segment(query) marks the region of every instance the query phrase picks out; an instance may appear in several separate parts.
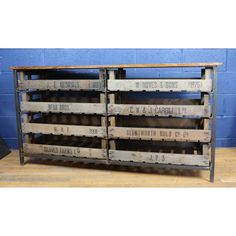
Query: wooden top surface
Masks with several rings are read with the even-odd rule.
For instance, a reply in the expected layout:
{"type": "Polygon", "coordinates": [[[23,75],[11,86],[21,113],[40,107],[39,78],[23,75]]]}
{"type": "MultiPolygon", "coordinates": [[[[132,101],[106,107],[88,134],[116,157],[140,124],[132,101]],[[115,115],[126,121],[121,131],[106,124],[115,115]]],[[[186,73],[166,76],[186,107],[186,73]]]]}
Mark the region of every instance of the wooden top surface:
{"type": "Polygon", "coordinates": [[[88,65],[60,66],[15,66],[9,67],[13,70],[52,70],[75,69],[106,69],[125,68],[165,68],[184,67],[214,67],[222,65],[222,63],[216,62],[207,62],[203,63],[180,63],[160,64],[127,64],[107,65],[88,65]]]}

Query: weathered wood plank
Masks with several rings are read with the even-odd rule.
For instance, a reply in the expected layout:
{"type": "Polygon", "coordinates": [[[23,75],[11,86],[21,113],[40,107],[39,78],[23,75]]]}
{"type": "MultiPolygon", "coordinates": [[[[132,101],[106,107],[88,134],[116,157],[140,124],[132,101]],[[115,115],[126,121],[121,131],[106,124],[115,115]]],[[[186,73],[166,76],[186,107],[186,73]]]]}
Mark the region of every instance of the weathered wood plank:
{"type": "Polygon", "coordinates": [[[210,92],[212,89],[212,81],[210,80],[205,80],[197,79],[193,80],[185,79],[178,80],[172,79],[151,79],[153,80],[148,79],[144,79],[140,80],[133,79],[131,80],[108,80],[108,90],[111,91],[167,91],[181,91],[200,92],[198,91],[206,92],[210,92]]]}
{"type": "Polygon", "coordinates": [[[75,91],[84,90],[91,90],[102,91],[104,88],[104,81],[102,80],[24,80],[19,82],[19,89],[22,90],[28,89],[43,90],[71,90],[75,91]]]}
{"type": "MultiPolygon", "coordinates": [[[[207,80],[211,80],[212,78],[212,70],[208,68],[204,68],[203,70],[202,68],[201,74],[202,78],[207,80]]],[[[211,151],[211,146],[208,144],[203,144],[202,147],[202,151],[203,155],[209,155],[209,154],[211,151]]],[[[202,94],[202,104],[206,105],[210,105],[210,98],[209,94],[202,94]]],[[[210,128],[210,119],[204,119],[203,122],[203,127],[205,130],[209,130],[210,128]]]]}
{"type": "MultiPolygon", "coordinates": [[[[111,104],[115,104],[117,99],[117,94],[111,93],[108,95],[109,99],[109,103],[111,104]]],[[[118,71],[113,70],[109,70],[108,72],[109,76],[109,80],[115,80],[117,75],[118,71]]],[[[111,127],[115,127],[116,125],[116,117],[112,116],[110,117],[109,118],[109,124],[111,127]]],[[[114,140],[109,140],[109,144],[110,148],[115,149],[116,149],[116,141],[114,140]]]]}
{"type": "Polygon", "coordinates": [[[211,132],[210,130],[206,130],[174,129],[170,129],[148,128],[140,128],[120,127],[109,127],[108,130],[109,138],[133,139],[154,140],[159,140],[174,141],[172,140],[181,141],[187,141],[192,142],[190,141],[197,142],[197,141],[204,142],[210,142],[211,138],[211,132]]]}
{"type": "Polygon", "coordinates": [[[14,66],[10,67],[11,69],[16,70],[38,70],[65,69],[107,69],[126,68],[163,68],[182,67],[213,67],[222,65],[222,63],[216,62],[208,62],[206,63],[176,63],[156,64],[127,64],[107,65],[87,65],[67,66],[14,66]]]}
{"type": "Polygon", "coordinates": [[[129,162],[131,161],[135,162],[156,163],[165,164],[186,165],[209,166],[209,157],[206,155],[201,155],[183,154],[163,153],[145,152],[127,151],[113,150],[109,150],[109,159],[112,160],[121,161],[125,161],[129,162]]]}
{"type": "Polygon", "coordinates": [[[23,147],[24,153],[29,155],[32,154],[39,154],[44,155],[42,154],[53,155],[59,155],[71,157],[81,157],[92,158],[105,159],[106,157],[106,150],[104,149],[93,148],[77,147],[64,146],[52,145],[31,144],[24,144],[23,147]]]}
{"type": "MultiPolygon", "coordinates": [[[[104,92],[106,92],[105,89],[106,71],[107,70],[100,69],[99,72],[99,78],[102,82],[103,81],[104,92]]],[[[101,119],[101,124],[104,128],[105,126],[105,132],[106,134],[107,121],[106,116],[102,116],[101,119]]],[[[104,93],[100,93],[100,103],[105,104],[107,103],[106,98],[106,94],[104,93]]],[[[107,141],[106,139],[102,139],[101,142],[101,147],[104,149],[108,148],[107,147],[107,141]]],[[[104,137],[106,136],[105,134],[104,137]]]]}
{"type": "Polygon", "coordinates": [[[148,116],[167,116],[180,117],[184,116],[197,117],[209,117],[210,115],[210,108],[209,106],[199,105],[145,105],[137,104],[139,105],[133,104],[110,104],[109,103],[108,108],[109,115],[134,115],[139,116],[143,115],[148,116]]]}
{"type": "Polygon", "coordinates": [[[49,112],[58,113],[70,113],[79,114],[83,113],[88,114],[102,114],[106,113],[105,104],[99,103],[70,103],[50,102],[21,102],[21,111],[24,112],[41,112],[45,113],[49,112]]]}
{"type": "MultiPolygon", "coordinates": [[[[23,102],[28,102],[29,100],[29,95],[27,93],[23,93],[21,97],[23,102]]],[[[26,113],[27,114],[23,114],[22,117],[24,122],[29,122],[31,118],[31,116],[30,115],[26,113]]],[[[24,72],[20,72],[19,75],[20,79],[18,80],[18,84],[19,83],[25,80],[25,74],[24,72]]],[[[26,134],[24,136],[24,142],[27,143],[31,143],[31,139],[30,135],[26,134]]]]}
{"type": "Polygon", "coordinates": [[[24,133],[37,133],[48,134],[61,135],[65,135],[69,136],[71,135],[78,136],[97,137],[105,137],[106,135],[106,128],[104,127],[89,126],[69,125],[46,124],[36,123],[23,123],[22,125],[22,129],[24,133]]]}

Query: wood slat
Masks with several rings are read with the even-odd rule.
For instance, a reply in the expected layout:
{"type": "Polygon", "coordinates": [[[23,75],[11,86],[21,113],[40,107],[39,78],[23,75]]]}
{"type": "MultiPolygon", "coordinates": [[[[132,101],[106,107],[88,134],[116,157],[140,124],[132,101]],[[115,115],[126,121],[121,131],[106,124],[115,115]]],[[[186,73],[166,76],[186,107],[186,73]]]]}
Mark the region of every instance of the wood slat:
{"type": "Polygon", "coordinates": [[[57,70],[64,69],[107,69],[126,68],[160,68],[189,67],[213,67],[222,65],[222,63],[216,62],[208,62],[204,63],[176,63],[156,64],[127,64],[107,65],[87,65],[67,66],[11,66],[10,68],[14,70],[49,70],[53,69],[57,70]]]}
{"type": "MultiPolygon", "coordinates": [[[[28,122],[30,121],[32,117],[28,114],[26,114],[28,113],[24,114],[23,113],[22,118],[24,122],[28,122]]],[[[27,93],[23,93],[21,99],[22,97],[22,102],[28,102],[30,98],[30,97],[27,93]]],[[[24,142],[29,143],[31,143],[31,139],[30,135],[26,134],[24,136],[24,142]]],[[[19,82],[21,82],[25,80],[25,74],[24,72],[20,72],[19,74],[20,80],[19,78],[19,82]]]]}
{"type": "Polygon", "coordinates": [[[199,105],[146,105],[136,104],[138,105],[130,104],[110,104],[109,103],[108,108],[109,115],[130,115],[143,116],[141,115],[150,116],[161,116],[165,117],[167,116],[180,117],[184,116],[197,117],[209,117],[210,115],[210,108],[209,106],[199,105]]]}
{"type": "Polygon", "coordinates": [[[199,92],[199,91],[204,92],[210,92],[212,89],[212,82],[211,80],[207,80],[193,79],[192,80],[186,79],[177,80],[173,79],[155,79],[149,80],[151,79],[143,79],[139,80],[134,79],[130,80],[108,80],[108,90],[111,91],[161,91],[165,92],[172,91],[176,91],[176,92],[180,91],[199,92]]]}
{"type": "Polygon", "coordinates": [[[22,126],[22,131],[25,133],[37,133],[48,134],[61,135],[65,135],[69,136],[71,135],[78,136],[97,137],[105,137],[106,135],[106,128],[104,127],[89,126],[69,125],[46,124],[32,123],[23,123],[22,126]]]}
{"type": "Polygon", "coordinates": [[[70,103],[50,102],[21,102],[21,111],[24,112],[41,112],[46,113],[44,112],[63,113],[67,113],[82,114],[80,113],[89,114],[102,114],[106,113],[105,104],[99,103],[70,103]]]}
{"type": "Polygon", "coordinates": [[[108,130],[108,134],[109,138],[133,139],[154,140],[178,141],[187,141],[192,142],[190,141],[197,142],[197,141],[204,142],[210,142],[211,138],[211,131],[209,130],[201,130],[179,129],[170,129],[148,128],[140,128],[120,127],[109,127],[108,130]]]}
{"type": "Polygon", "coordinates": [[[70,90],[76,91],[83,90],[93,90],[100,91],[104,89],[104,81],[100,80],[25,80],[19,82],[19,89],[22,90],[28,89],[43,90],[70,90]]]}
{"type": "Polygon", "coordinates": [[[55,145],[51,145],[31,144],[24,144],[23,147],[24,153],[28,155],[32,154],[36,154],[59,155],[71,157],[79,157],[92,158],[105,159],[106,157],[106,150],[104,149],[93,148],[77,147],[61,146],[55,145]]]}
{"type": "Polygon", "coordinates": [[[110,150],[109,153],[109,159],[112,160],[120,161],[124,161],[131,162],[129,161],[138,162],[152,163],[169,164],[183,165],[202,166],[209,166],[209,158],[207,155],[203,155],[181,154],[165,153],[143,152],[114,150],[110,150]]]}
{"type": "MultiPolygon", "coordinates": [[[[112,93],[111,93],[108,95],[109,99],[109,103],[112,104],[114,104],[118,101],[116,101],[119,95],[112,93]]],[[[110,69],[108,73],[109,75],[109,79],[111,80],[115,80],[118,73],[118,71],[111,70],[110,69]]],[[[113,127],[117,126],[116,125],[116,117],[112,116],[108,118],[109,120],[109,125],[113,127]]],[[[116,149],[116,141],[114,140],[109,140],[109,147],[113,149],[116,149]]]]}

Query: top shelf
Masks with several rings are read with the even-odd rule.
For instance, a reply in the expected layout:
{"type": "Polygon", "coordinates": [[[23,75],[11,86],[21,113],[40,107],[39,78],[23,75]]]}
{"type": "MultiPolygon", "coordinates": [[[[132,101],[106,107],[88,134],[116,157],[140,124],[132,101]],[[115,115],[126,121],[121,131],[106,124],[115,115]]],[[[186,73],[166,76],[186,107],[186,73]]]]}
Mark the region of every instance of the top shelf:
{"type": "Polygon", "coordinates": [[[89,65],[69,66],[15,66],[9,67],[13,70],[25,71],[28,70],[53,70],[76,69],[104,69],[131,68],[166,68],[185,67],[216,67],[221,65],[224,63],[214,62],[208,62],[204,63],[179,63],[159,64],[128,64],[108,65],[89,65]]]}

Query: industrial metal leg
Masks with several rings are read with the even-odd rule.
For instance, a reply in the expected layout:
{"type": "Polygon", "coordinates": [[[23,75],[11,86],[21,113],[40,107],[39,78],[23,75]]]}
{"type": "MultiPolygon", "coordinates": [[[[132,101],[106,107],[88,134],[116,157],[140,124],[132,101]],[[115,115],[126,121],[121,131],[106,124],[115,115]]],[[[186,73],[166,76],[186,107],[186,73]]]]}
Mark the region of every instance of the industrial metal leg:
{"type": "Polygon", "coordinates": [[[213,79],[213,89],[212,114],[212,131],[211,154],[211,159],[210,176],[210,181],[213,182],[214,182],[215,163],[215,151],[216,133],[216,103],[217,85],[217,67],[213,67],[212,69],[213,79]]]}
{"type": "Polygon", "coordinates": [[[212,165],[210,171],[210,182],[214,182],[214,165],[212,165]]]}
{"type": "Polygon", "coordinates": [[[18,136],[18,146],[19,150],[20,164],[23,165],[24,165],[23,147],[22,136],[21,122],[20,105],[19,99],[18,82],[18,75],[16,70],[14,70],[14,79],[15,97],[16,115],[17,130],[18,136]]]}

